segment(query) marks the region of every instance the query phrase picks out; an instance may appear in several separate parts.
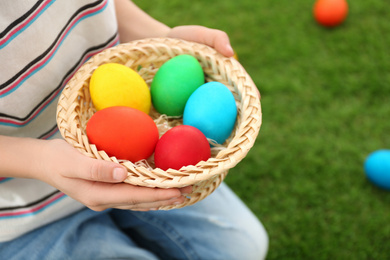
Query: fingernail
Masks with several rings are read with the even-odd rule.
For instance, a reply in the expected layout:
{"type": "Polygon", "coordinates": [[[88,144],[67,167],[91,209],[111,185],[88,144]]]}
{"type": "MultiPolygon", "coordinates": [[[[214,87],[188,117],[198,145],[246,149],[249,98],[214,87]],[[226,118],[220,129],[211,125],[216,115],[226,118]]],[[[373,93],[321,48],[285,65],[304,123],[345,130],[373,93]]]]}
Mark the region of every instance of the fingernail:
{"type": "Polygon", "coordinates": [[[226,49],[232,52],[234,52],[234,51],[231,45],[229,44],[228,43],[226,48],[228,48],[226,49]]]}
{"type": "Polygon", "coordinates": [[[230,44],[227,44],[226,46],[226,50],[233,55],[234,55],[235,52],[230,44]]]}
{"type": "Polygon", "coordinates": [[[124,169],[120,168],[115,168],[113,172],[113,176],[114,180],[119,181],[123,181],[127,176],[127,174],[124,169]]]}

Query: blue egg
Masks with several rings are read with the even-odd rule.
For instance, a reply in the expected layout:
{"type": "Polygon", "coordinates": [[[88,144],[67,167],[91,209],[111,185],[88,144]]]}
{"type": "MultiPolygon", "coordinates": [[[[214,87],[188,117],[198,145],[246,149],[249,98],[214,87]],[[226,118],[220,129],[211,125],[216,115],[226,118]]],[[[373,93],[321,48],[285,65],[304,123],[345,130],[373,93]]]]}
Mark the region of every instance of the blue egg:
{"type": "Polygon", "coordinates": [[[218,82],[209,82],[204,84],[194,91],[187,101],[184,111],[183,118],[183,124],[192,126],[197,128],[208,138],[213,140],[219,144],[223,144],[233,131],[237,116],[237,109],[234,97],[230,90],[223,84],[218,82]]]}
{"type": "Polygon", "coordinates": [[[366,159],[364,164],[364,168],[367,178],[373,183],[379,187],[390,191],[390,150],[382,149],[383,150],[378,150],[370,154],[366,159]]]}

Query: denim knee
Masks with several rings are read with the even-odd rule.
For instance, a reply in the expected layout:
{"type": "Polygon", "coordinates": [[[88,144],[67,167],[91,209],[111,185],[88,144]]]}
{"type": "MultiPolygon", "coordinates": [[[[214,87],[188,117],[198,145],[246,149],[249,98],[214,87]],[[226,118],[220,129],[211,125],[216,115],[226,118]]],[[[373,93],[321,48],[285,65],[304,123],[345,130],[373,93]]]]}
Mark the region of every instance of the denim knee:
{"type": "Polygon", "coordinates": [[[256,221],[249,225],[244,225],[243,229],[236,232],[231,232],[229,242],[229,246],[224,247],[218,249],[222,251],[219,253],[221,257],[217,259],[234,260],[239,260],[244,259],[246,260],[265,259],[268,251],[269,242],[269,238],[265,228],[260,222],[256,221]],[[244,226],[249,226],[251,230],[249,230],[244,226]]]}

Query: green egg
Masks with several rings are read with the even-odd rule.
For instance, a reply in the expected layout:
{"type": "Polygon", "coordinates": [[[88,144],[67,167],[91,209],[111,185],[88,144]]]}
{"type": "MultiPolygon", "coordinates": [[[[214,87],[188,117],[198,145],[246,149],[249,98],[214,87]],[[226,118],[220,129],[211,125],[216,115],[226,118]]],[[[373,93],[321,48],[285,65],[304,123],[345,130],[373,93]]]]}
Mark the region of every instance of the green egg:
{"type": "Polygon", "coordinates": [[[205,83],[205,79],[203,70],[197,59],[190,55],[182,54],[171,59],[164,63],[159,69],[155,75],[150,88],[153,106],[161,114],[165,114],[168,116],[182,116],[183,114],[186,103],[191,94],[199,87],[205,83]]]}

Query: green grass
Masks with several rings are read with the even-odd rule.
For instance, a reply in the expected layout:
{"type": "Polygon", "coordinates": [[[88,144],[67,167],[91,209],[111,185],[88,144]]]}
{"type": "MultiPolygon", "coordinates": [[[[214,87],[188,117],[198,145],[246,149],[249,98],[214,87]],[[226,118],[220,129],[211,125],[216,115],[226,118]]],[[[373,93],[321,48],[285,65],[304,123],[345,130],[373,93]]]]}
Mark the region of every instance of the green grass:
{"type": "Polygon", "coordinates": [[[228,32],[239,59],[258,87],[262,96],[263,124],[255,145],[244,160],[230,171],[226,181],[259,217],[268,231],[270,239],[269,259],[390,259],[390,191],[380,190],[366,180],[363,169],[364,160],[369,153],[382,148],[390,148],[390,2],[381,0],[359,0],[349,1],[349,16],[344,24],[334,29],[327,29],[315,24],[312,15],[313,1],[262,0],[256,1],[249,0],[233,1],[226,0],[170,1],[138,1],[137,4],[153,16],[171,26],[186,24],[198,24],[221,29],[228,32]]]}

